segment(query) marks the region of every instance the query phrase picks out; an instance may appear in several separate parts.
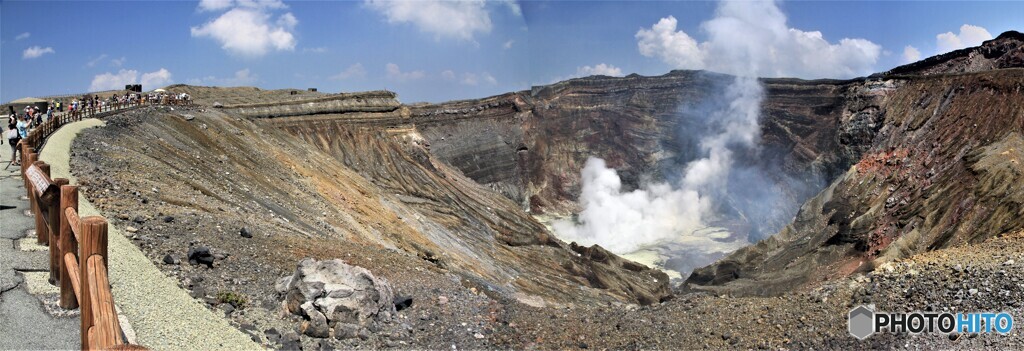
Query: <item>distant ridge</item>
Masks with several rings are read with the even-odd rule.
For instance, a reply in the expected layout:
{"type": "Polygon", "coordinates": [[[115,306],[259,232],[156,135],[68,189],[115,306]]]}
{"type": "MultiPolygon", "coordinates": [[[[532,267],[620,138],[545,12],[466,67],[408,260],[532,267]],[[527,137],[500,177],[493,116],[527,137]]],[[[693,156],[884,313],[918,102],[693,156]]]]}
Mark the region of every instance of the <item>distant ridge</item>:
{"type": "Polygon", "coordinates": [[[1016,31],[1006,31],[994,39],[983,42],[980,46],[965,48],[930,57],[923,60],[897,67],[881,74],[882,76],[895,75],[921,75],[974,72],[996,69],[1024,67],[1024,33],[1016,31]]]}

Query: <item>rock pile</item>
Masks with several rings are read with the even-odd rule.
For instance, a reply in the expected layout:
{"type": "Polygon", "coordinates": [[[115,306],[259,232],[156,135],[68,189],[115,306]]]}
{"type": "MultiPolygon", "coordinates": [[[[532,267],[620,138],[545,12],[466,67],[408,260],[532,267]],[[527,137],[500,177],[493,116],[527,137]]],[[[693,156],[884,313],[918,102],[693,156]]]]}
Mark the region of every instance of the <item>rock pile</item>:
{"type": "Polygon", "coordinates": [[[299,328],[302,333],[312,337],[323,338],[331,336],[341,339],[357,337],[372,320],[389,322],[395,310],[394,303],[394,294],[391,287],[386,280],[376,277],[365,268],[349,265],[338,259],[318,261],[309,257],[300,261],[294,275],[280,278],[275,285],[275,289],[283,298],[283,308],[289,313],[302,316],[305,320],[299,328]]]}

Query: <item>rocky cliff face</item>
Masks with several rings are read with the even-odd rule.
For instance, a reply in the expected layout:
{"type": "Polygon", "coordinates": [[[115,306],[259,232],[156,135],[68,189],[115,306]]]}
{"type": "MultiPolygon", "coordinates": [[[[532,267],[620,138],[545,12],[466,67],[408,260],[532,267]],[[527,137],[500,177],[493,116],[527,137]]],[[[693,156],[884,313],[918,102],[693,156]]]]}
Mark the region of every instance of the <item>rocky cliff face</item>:
{"type": "MultiPolygon", "coordinates": [[[[676,71],[659,77],[590,77],[482,100],[416,107],[412,111],[413,121],[428,116],[450,116],[446,122],[417,123],[417,127],[431,143],[433,153],[474,180],[499,191],[534,214],[566,215],[578,211],[577,200],[581,189],[580,171],[588,157],[601,157],[617,170],[628,188],[637,188],[644,179],[671,180],[678,176],[682,165],[695,158],[701,133],[707,129],[703,103],[711,95],[720,93],[731,77],[698,71],[676,71]]],[[[728,197],[741,200],[722,204],[724,216],[713,224],[727,227],[741,237],[757,240],[778,230],[791,218],[798,204],[815,193],[856,159],[861,136],[837,137],[848,85],[845,81],[808,81],[788,79],[766,79],[767,96],[762,119],[762,148],[756,153],[740,155],[737,164],[767,175],[779,193],[780,205],[768,211],[748,205],[744,187],[735,187],[728,197]]]]}
{"type": "Polygon", "coordinates": [[[376,116],[376,113],[393,112],[399,109],[399,104],[394,93],[385,91],[375,91],[350,94],[335,94],[316,98],[291,101],[277,101],[252,104],[226,105],[222,107],[226,113],[253,118],[263,118],[286,117],[319,114],[346,114],[350,116],[361,115],[369,117],[376,116]]]}
{"type": "Polygon", "coordinates": [[[881,263],[931,250],[975,243],[1024,227],[1021,186],[1024,175],[1020,145],[1024,119],[1024,70],[1017,58],[1024,43],[1020,34],[1006,34],[977,48],[967,49],[892,70],[900,75],[885,75],[850,84],[838,135],[840,144],[850,141],[857,146],[849,149],[858,161],[828,187],[803,205],[795,220],[776,235],[737,252],[708,267],[696,271],[687,281],[690,288],[740,294],[777,294],[800,285],[872,269],[881,263]]]}
{"type": "Polygon", "coordinates": [[[898,75],[923,75],[978,72],[1005,68],[1024,67],[1024,48],[1020,44],[1024,39],[1024,34],[1016,31],[1008,31],[994,39],[984,42],[982,46],[962,49],[924,59],[924,60],[897,67],[881,75],[887,76],[898,75]]]}

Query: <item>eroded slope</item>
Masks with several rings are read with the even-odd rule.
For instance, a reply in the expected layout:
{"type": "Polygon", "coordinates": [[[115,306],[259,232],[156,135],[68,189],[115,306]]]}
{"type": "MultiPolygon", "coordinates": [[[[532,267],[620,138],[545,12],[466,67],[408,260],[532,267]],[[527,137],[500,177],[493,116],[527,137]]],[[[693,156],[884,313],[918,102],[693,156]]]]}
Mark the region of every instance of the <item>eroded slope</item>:
{"type": "Polygon", "coordinates": [[[694,273],[687,282],[697,285],[709,285],[708,289],[740,293],[775,294],[806,283],[872,269],[876,264],[931,250],[974,243],[1024,226],[1021,185],[1024,180],[1024,169],[1019,161],[1023,151],[1020,147],[1024,118],[1024,69],[1005,69],[976,73],[912,77],[892,80],[893,88],[880,90],[877,109],[885,112],[870,148],[859,161],[829,187],[803,205],[796,219],[777,235],[740,250],[719,262],[694,273]]]}
{"type": "MultiPolygon", "coordinates": [[[[508,199],[481,186],[431,156],[425,141],[411,128],[370,125],[341,118],[262,119],[255,122],[213,109],[167,109],[155,108],[112,119],[109,126],[85,138],[91,152],[86,153],[93,170],[80,178],[90,187],[118,192],[126,188],[131,200],[117,194],[106,209],[144,233],[151,230],[161,233],[155,238],[147,236],[142,246],[154,245],[152,253],[157,260],[168,252],[183,258],[189,247],[201,244],[254,254],[224,261],[225,269],[249,277],[247,264],[259,269],[270,266],[283,271],[311,252],[333,252],[343,242],[379,248],[419,258],[444,271],[450,271],[494,294],[537,304],[590,301],[654,303],[669,297],[668,280],[663,273],[607,255],[588,254],[604,250],[571,247],[551,238],[545,229],[508,199]],[[266,236],[245,240],[237,236],[242,226],[266,236]],[[173,227],[183,232],[167,235],[165,227],[173,227]],[[134,212],[149,213],[136,223],[134,212]],[[168,223],[159,224],[168,216],[174,217],[168,223]],[[132,174],[153,175],[136,179],[132,174]],[[304,249],[290,249],[302,242],[304,249]]],[[[258,275],[257,296],[272,296],[273,277],[258,275]]],[[[377,116],[389,120],[389,112],[377,116]]],[[[106,205],[102,197],[96,205],[106,205]]]]}

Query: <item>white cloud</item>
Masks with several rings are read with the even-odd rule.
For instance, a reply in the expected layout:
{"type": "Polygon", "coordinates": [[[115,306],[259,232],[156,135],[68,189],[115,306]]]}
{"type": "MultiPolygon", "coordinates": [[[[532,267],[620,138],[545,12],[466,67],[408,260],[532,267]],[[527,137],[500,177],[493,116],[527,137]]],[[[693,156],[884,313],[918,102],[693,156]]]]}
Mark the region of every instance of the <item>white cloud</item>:
{"type": "Polygon", "coordinates": [[[56,51],[51,47],[45,47],[45,48],[38,46],[33,46],[28,48],[23,51],[23,59],[32,59],[37,58],[45,54],[52,54],[56,51]]]}
{"type": "Polygon", "coordinates": [[[827,41],[819,31],[805,31],[788,27],[785,16],[774,2],[722,2],[716,13],[716,17],[702,24],[702,29],[708,36],[708,41],[699,43],[685,32],[677,30],[678,21],[672,16],[663,18],[649,29],[640,29],[635,35],[640,53],[645,56],[656,58],[676,68],[689,69],[702,69],[747,76],[818,78],[829,77],[837,78],[850,77],[871,73],[882,51],[880,46],[867,40],[844,38],[834,44],[827,41]]]}
{"type": "Polygon", "coordinates": [[[441,71],[441,76],[444,80],[451,81],[452,81],[456,79],[456,77],[455,73],[451,70],[446,70],[442,72],[441,71]]]}
{"type": "Polygon", "coordinates": [[[952,32],[941,33],[936,36],[937,42],[937,49],[938,53],[945,53],[951,51],[968,47],[981,45],[983,41],[994,38],[984,27],[965,24],[960,27],[959,35],[952,32]]]}
{"type": "Polygon", "coordinates": [[[317,47],[313,48],[305,48],[301,51],[311,53],[324,53],[328,51],[329,50],[325,47],[317,47]]]}
{"type": "Polygon", "coordinates": [[[127,60],[126,57],[120,57],[122,58],[115,59],[111,59],[111,65],[117,67],[121,67],[126,61],[127,60]]]}
{"type": "Polygon", "coordinates": [[[109,56],[105,54],[101,54],[101,55],[89,61],[86,65],[89,67],[93,67],[103,60],[109,56]]]}
{"type": "Polygon", "coordinates": [[[921,59],[921,54],[919,50],[913,46],[907,45],[904,49],[902,57],[904,63],[910,63],[918,61],[921,59]]]}
{"type": "Polygon", "coordinates": [[[594,66],[583,66],[577,68],[577,76],[582,77],[595,75],[616,76],[614,77],[622,76],[622,72],[620,68],[610,65],[603,63],[601,63],[594,66]]]}
{"type": "Polygon", "coordinates": [[[233,1],[229,0],[200,0],[198,7],[199,11],[216,11],[223,10],[229,8],[233,5],[233,1]]]}
{"type": "Polygon", "coordinates": [[[138,71],[121,69],[118,73],[105,73],[94,76],[88,91],[92,92],[110,90],[116,90],[123,89],[125,85],[137,83],[138,71]]]}
{"type": "Polygon", "coordinates": [[[479,33],[489,33],[492,28],[491,20],[483,0],[457,1],[432,0],[412,1],[365,0],[365,6],[384,15],[389,23],[410,23],[422,31],[434,34],[437,38],[446,37],[470,41],[479,33]]]}
{"type": "Polygon", "coordinates": [[[674,67],[681,68],[699,69],[704,67],[704,55],[696,41],[683,31],[676,31],[678,22],[673,15],[660,20],[649,29],[640,29],[635,36],[638,41],[638,47],[641,54],[647,57],[657,57],[662,61],[674,67]]]}
{"type": "Polygon", "coordinates": [[[165,86],[172,82],[172,75],[166,68],[162,68],[157,71],[153,72],[145,73],[141,75],[140,84],[147,90],[165,86]]]}
{"type": "Polygon", "coordinates": [[[513,40],[509,40],[505,42],[502,47],[506,50],[511,49],[515,41],[513,40]]]}
{"type": "Polygon", "coordinates": [[[293,51],[297,42],[293,33],[298,21],[292,13],[286,13],[278,17],[277,21],[272,24],[270,15],[263,9],[273,7],[245,6],[240,5],[223,14],[217,18],[201,26],[191,28],[191,36],[196,37],[209,37],[219,42],[224,50],[234,54],[249,57],[263,56],[271,50],[286,51],[293,51]]]}
{"type": "Polygon", "coordinates": [[[298,24],[298,20],[293,14],[289,12],[282,15],[278,18],[277,25],[282,28],[286,28],[290,30],[294,28],[298,24]]]}
{"type": "Polygon", "coordinates": [[[29,38],[31,35],[32,34],[28,32],[24,32],[16,36],[15,38],[16,42],[17,40],[21,40],[29,38]]]}
{"type": "Polygon", "coordinates": [[[218,11],[225,10],[234,6],[259,9],[283,9],[288,7],[280,0],[239,0],[235,1],[231,0],[200,0],[198,7],[199,12],[218,11]]]}
{"type": "Polygon", "coordinates": [[[495,0],[506,6],[511,13],[516,16],[522,16],[522,11],[518,1],[514,0],[495,0]]]}
{"type": "Polygon", "coordinates": [[[403,72],[397,64],[392,63],[388,63],[385,67],[387,78],[393,80],[397,81],[402,82],[421,79],[427,75],[422,71],[417,71],[403,72]]]}
{"type": "Polygon", "coordinates": [[[330,80],[344,80],[354,78],[364,78],[367,74],[365,69],[361,63],[357,63],[350,66],[340,73],[336,75],[329,77],[330,80]]]}
{"type": "Polygon", "coordinates": [[[112,73],[108,72],[94,76],[90,86],[89,91],[121,90],[125,85],[139,83],[143,85],[144,89],[149,90],[164,86],[172,82],[172,74],[166,68],[162,68],[156,71],[141,74],[141,82],[139,79],[139,72],[135,70],[120,69],[117,73],[112,73]]]}
{"type": "Polygon", "coordinates": [[[280,0],[235,0],[235,4],[240,7],[252,8],[263,9],[284,9],[288,7],[280,0]]]}

